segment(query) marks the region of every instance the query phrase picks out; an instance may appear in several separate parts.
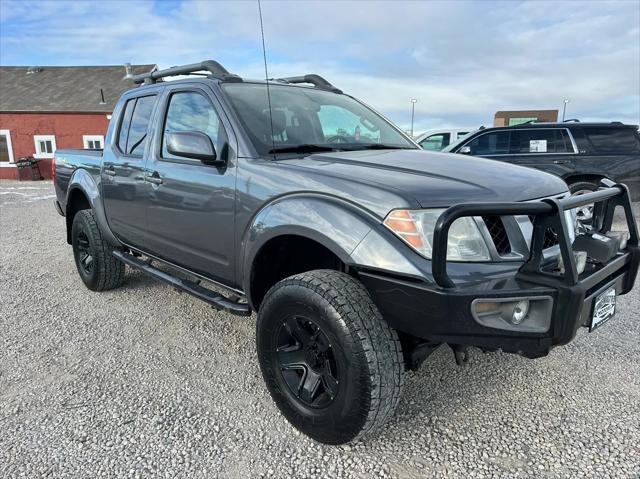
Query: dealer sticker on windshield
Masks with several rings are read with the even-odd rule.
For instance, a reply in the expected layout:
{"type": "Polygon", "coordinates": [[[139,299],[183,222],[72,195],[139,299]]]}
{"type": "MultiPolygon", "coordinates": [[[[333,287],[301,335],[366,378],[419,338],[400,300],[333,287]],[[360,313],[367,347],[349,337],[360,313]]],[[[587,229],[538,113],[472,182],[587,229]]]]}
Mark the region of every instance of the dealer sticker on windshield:
{"type": "Polygon", "coordinates": [[[614,285],[597,296],[594,303],[592,318],[590,328],[591,332],[614,316],[616,305],[616,291],[614,285]]]}

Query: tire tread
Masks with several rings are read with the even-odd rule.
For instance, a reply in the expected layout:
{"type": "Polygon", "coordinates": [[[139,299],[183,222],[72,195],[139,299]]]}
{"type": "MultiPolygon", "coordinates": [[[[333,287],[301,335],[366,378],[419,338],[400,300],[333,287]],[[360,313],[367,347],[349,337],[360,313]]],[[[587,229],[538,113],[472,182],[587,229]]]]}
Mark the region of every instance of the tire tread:
{"type": "Polygon", "coordinates": [[[395,330],[391,328],[383,318],[366,289],[358,280],[347,274],[333,270],[313,270],[289,277],[276,284],[267,294],[265,304],[273,292],[281,288],[293,285],[306,287],[325,299],[334,308],[340,313],[352,332],[356,335],[367,363],[371,385],[371,399],[365,423],[360,431],[353,440],[357,440],[382,426],[387,419],[393,415],[400,399],[404,381],[404,362],[401,343],[395,330]]]}
{"type": "Polygon", "coordinates": [[[104,238],[99,228],[92,211],[90,210],[80,210],[74,218],[74,225],[76,221],[84,223],[89,240],[95,245],[97,276],[97,280],[93,287],[86,285],[95,291],[104,291],[113,289],[118,287],[123,284],[125,273],[125,265],[112,255],[113,248],[104,238]]]}

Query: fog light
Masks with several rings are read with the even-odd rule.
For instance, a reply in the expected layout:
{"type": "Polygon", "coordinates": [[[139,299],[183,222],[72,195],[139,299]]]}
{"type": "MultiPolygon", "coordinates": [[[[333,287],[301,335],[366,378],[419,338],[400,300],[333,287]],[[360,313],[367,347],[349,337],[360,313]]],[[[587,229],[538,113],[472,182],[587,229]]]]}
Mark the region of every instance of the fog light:
{"type": "Polygon", "coordinates": [[[516,303],[514,307],[511,319],[511,323],[517,325],[521,323],[527,317],[529,310],[530,305],[529,300],[521,300],[516,303]]]}
{"type": "Polygon", "coordinates": [[[626,248],[629,237],[629,233],[626,231],[610,231],[605,235],[611,238],[614,238],[618,240],[620,245],[618,250],[623,250],[626,248]]]}
{"type": "Polygon", "coordinates": [[[477,299],[472,302],[471,312],[475,320],[480,324],[486,327],[512,331],[529,332],[544,332],[549,329],[553,307],[553,299],[549,296],[531,296],[527,297],[503,298],[495,298],[477,299]]]}

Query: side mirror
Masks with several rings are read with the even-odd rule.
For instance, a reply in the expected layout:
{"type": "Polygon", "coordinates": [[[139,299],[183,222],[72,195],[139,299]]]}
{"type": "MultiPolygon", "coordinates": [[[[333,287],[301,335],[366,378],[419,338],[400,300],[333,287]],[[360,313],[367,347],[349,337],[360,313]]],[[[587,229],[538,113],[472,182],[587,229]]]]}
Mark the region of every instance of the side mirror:
{"type": "Polygon", "coordinates": [[[206,164],[219,164],[224,161],[218,160],[216,152],[209,136],[204,133],[196,131],[178,131],[176,132],[170,132],[166,133],[166,142],[168,152],[174,155],[187,158],[197,159],[206,164]]]}
{"type": "Polygon", "coordinates": [[[471,148],[468,146],[464,146],[460,148],[457,153],[461,154],[465,154],[467,155],[471,154],[471,148]]]}

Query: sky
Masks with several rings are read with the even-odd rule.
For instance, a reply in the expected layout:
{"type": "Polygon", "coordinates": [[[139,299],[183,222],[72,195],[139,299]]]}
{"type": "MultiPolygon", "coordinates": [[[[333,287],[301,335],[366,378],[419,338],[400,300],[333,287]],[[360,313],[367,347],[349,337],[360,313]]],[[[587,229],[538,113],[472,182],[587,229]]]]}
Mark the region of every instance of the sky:
{"type": "MultiPolygon", "coordinates": [[[[568,98],[567,117],[588,121],[618,121],[640,124],[640,0],[610,2],[588,1],[352,1],[262,1],[262,8],[269,78],[318,73],[346,92],[364,101],[407,130],[411,125],[411,99],[415,97],[415,132],[430,128],[490,125],[497,110],[562,109],[563,99],[568,98]]],[[[0,0],[0,65],[80,65],[157,64],[162,67],[216,59],[230,71],[249,78],[265,78],[257,1],[73,1],[24,1],[0,0]]]]}

